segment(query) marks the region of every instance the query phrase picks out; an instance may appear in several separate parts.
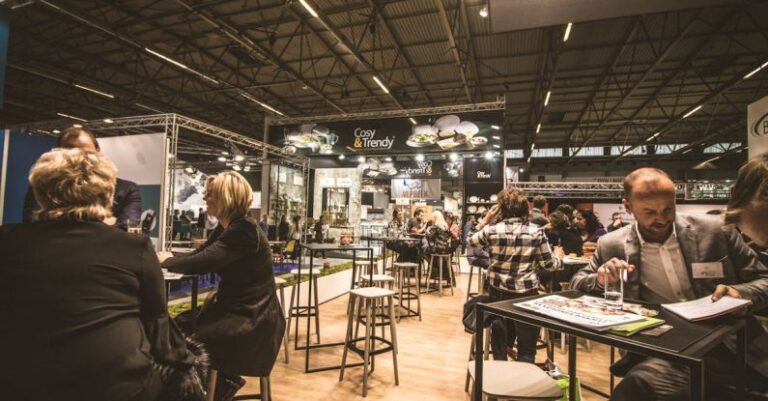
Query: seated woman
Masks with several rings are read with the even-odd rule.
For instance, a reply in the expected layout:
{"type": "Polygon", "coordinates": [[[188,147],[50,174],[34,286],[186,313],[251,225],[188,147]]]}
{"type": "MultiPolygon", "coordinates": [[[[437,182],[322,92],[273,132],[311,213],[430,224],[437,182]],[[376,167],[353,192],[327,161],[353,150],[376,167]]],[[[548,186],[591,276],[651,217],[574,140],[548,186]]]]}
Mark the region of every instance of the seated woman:
{"type": "MultiPolygon", "coordinates": [[[[451,254],[451,233],[448,224],[440,211],[433,211],[429,224],[430,223],[425,233],[424,256],[429,263],[429,256],[433,254],[451,254]]],[[[444,263],[442,277],[447,278],[452,276],[449,271],[450,267],[444,263]]],[[[432,277],[439,277],[440,272],[433,268],[432,273],[432,277]]]]}
{"type": "Polygon", "coordinates": [[[270,374],[280,346],[285,326],[282,310],[277,299],[270,248],[266,238],[256,222],[245,217],[252,202],[253,192],[247,181],[238,172],[226,171],[209,180],[204,197],[208,213],[217,217],[219,224],[203,246],[190,255],[174,257],[167,253],[161,253],[162,266],[173,272],[189,274],[216,273],[221,279],[218,291],[202,309],[198,318],[195,333],[198,339],[206,345],[211,355],[211,367],[219,372],[217,386],[223,394],[216,399],[228,400],[244,382],[239,376],[262,377],[270,374]]]}
{"type": "Polygon", "coordinates": [[[593,211],[589,210],[581,210],[576,215],[576,230],[583,242],[597,242],[599,238],[607,233],[606,229],[602,225],[593,211]]]}
{"type": "Polygon", "coordinates": [[[565,254],[574,254],[581,257],[583,253],[583,240],[579,235],[569,229],[569,223],[568,218],[562,211],[555,211],[549,215],[550,227],[547,231],[547,236],[549,243],[553,246],[561,246],[565,254]]]}
{"type": "Polygon", "coordinates": [[[25,401],[59,400],[88,401],[121,400],[142,401],[175,399],[164,387],[162,374],[152,367],[161,365],[184,368],[195,359],[188,353],[183,337],[168,318],[163,277],[150,238],[139,235],[131,235],[102,222],[110,217],[116,182],[116,166],[99,154],[76,149],[60,149],[43,154],[32,168],[29,176],[31,187],[39,205],[34,223],[3,226],[0,231],[0,253],[3,259],[0,275],[0,308],[3,318],[0,330],[0,385],[4,400],[25,401]]]}

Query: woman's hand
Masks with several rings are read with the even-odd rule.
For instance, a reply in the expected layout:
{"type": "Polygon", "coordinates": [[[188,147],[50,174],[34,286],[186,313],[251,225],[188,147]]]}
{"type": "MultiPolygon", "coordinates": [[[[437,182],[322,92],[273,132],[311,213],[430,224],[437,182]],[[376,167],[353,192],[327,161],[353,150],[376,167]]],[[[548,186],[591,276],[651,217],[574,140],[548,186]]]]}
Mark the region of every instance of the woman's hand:
{"type": "Polygon", "coordinates": [[[163,251],[159,251],[161,252],[157,252],[157,256],[160,263],[162,263],[167,259],[173,257],[173,255],[171,252],[163,251]]]}

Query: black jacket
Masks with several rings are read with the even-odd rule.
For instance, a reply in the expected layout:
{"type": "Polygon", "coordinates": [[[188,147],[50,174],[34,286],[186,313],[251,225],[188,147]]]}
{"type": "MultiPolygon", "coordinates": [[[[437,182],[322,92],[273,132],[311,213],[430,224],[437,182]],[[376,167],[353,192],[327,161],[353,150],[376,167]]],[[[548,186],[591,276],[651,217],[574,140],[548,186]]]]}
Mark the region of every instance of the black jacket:
{"type": "Polygon", "coordinates": [[[10,225],[0,228],[0,253],[2,260],[0,271],[0,360],[0,385],[4,399],[19,401],[73,400],[77,401],[132,400],[156,400],[158,377],[152,367],[153,361],[169,364],[182,363],[188,358],[183,339],[168,318],[164,284],[158,261],[148,237],[131,235],[99,222],[37,222],[29,224],[10,225]]]}
{"type": "MultiPolygon", "coordinates": [[[[117,178],[112,210],[112,214],[117,220],[117,226],[123,230],[127,230],[126,221],[128,219],[137,221],[141,220],[142,208],[142,199],[137,184],[131,181],[124,180],[117,178]]],[[[34,212],[38,207],[33,191],[30,187],[25,195],[23,213],[23,222],[30,222],[34,221],[34,212]]]]}
{"type": "Polygon", "coordinates": [[[575,254],[578,256],[583,256],[583,241],[577,233],[567,229],[553,229],[546,233],[548,240],[551,246],[562,246],[565,254],[575,254]]]}
{"type": "Polygon", "coordinates": [[[197,321],[196,334],[199,340],[206,345],[210,354],[212,368],[229,374],[251,376],[268,376],[276,359],[284,331],[285,321],[276,294],[270,249],[267,239],[256,222],[245,217],[232,222],[227,229],[218,226],[203,246],[190,255],[169,258],[161,265],[173,272],[195,274],[214,272],[221,277],[218,291],[214,299],[203,307],[197,321]]]}

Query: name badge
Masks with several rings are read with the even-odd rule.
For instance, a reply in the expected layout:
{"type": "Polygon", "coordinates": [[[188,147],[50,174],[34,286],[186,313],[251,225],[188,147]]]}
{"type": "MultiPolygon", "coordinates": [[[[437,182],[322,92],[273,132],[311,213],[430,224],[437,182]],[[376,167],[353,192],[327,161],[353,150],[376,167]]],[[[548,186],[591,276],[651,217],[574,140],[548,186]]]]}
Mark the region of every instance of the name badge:
{"type": "Polygon", "coordinates": [[[692,267],[693,279],[711,279],[724,278],[723,267],[722,262],[706,262],[704,263],[693,263],[692,267]]]}

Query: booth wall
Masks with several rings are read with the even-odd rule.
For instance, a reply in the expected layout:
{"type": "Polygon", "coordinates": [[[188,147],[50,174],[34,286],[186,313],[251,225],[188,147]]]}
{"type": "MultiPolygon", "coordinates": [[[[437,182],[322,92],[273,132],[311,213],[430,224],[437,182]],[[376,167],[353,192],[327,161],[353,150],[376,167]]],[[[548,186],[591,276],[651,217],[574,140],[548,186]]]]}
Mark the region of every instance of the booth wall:
{"type": "Polygon", "coordinates": [[[17,131],[10,132],[8,155],[5,174],[5,194],[3,208],[3,224],[13,224],[22,222],[24,197],[29,187],[28,178],[29,171],[39,156],[56,146],[57,139],[53,137],[33,135],[17,131]]]}

